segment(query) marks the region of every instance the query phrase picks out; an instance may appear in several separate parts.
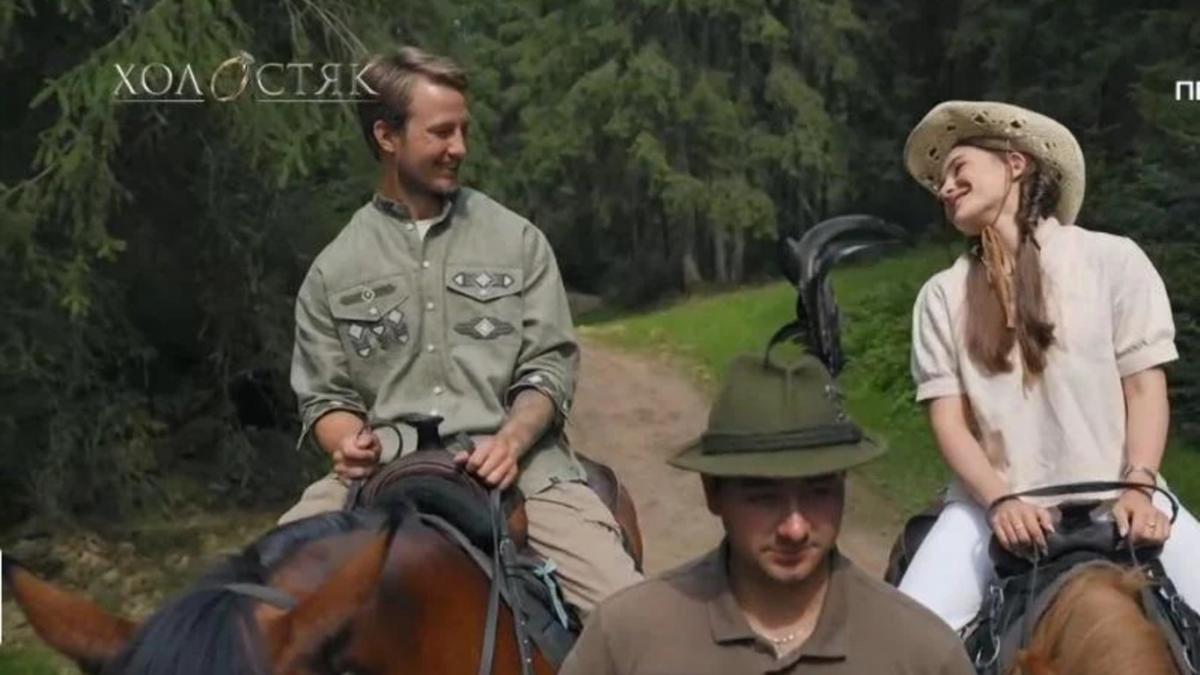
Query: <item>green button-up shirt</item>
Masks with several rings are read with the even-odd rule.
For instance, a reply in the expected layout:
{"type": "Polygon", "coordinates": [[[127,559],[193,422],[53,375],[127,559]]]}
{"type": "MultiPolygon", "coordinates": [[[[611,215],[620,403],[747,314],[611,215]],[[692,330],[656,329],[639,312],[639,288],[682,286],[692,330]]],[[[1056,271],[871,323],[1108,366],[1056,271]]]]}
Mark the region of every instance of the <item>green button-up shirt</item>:
{"type": "Polygon", "coordinates": [[[401,205],[377,195],[355,213],[346,227],[316,258],[299,291],[296,306],[296,336],[291,375],[303,421],[302,441],[322,414],[339,409],[363,414],[374,423],[391,422],[404,415],[417,413],[443,416],[442,435],[497,433],[517,392],[532,387],[551,397],[560,416],[555,426],[522,459],[518,486],[530,495],[557,481],[582,479],[582,471],[562,437],[561,426],[570,409],[579,357],[567,300],[553,252],[544,235],[528,221],[483,194],[460,188],[425,235],[401,205]]]}

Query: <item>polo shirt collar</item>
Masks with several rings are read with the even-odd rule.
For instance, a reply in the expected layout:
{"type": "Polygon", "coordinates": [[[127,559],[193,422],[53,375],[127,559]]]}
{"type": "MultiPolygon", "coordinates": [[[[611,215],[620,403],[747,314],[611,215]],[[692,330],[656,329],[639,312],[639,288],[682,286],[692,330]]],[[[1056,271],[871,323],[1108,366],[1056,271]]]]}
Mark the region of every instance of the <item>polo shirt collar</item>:
{"type": "Polygon", "coordinates": [[[728,575],[728,543],[723,541],[720,546],[708,555],[705,560],[706,574],[710,582],[711,594],[707,608],[713,640],[719,644],[743,640],[754,640],[757,636],[747,621],[731,590],[728,575]]]}
{"type": "Polygon", "coordinates": [[[826,594],[821,612],[813,632],[798,652],[797,657],[809,657],[823,659],[844,659],[848,653],[848,637],[850,630],[850,615],[849,610],[847,560],[835,549],[831,554],[830,584],[826,594]]]}
{"type": "MultiPolygon", "coordinates": [[[[847,568],[848,562],[835,548],[831,553],[830,583],[821,612],[813,632],[800,648],[784,656],[779,665],[785,667],[803,658],[819,660],[838,660],[847,657],[850,627],[847,568]]],[[[708,555],[704,563],[711,593],[707,605],[712,638],[716,644],[760,639],[746,619],[731,590],[728,575],[728,543],[724,542],[708,555]]]]}

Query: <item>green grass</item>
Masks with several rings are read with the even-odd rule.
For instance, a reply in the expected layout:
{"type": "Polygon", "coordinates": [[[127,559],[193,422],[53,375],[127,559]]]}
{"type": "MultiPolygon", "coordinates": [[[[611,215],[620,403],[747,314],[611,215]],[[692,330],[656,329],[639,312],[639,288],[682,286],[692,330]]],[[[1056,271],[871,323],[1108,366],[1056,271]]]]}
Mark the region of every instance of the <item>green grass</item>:
{"type": "MultiPolygon", "coordinates": [[[[926,247],[872,264],[836,270],[833,281],[843,316],[843,345],[851,361],[841,378],[851,416],[889,449],[883,457],[862,469],[863,475],[904,513],[914,512],[930,500],[950,476],[937,452],[922,409],[913,402],[913,390],[908,369],[911,306],[923,281],[954,259],[955,251],[940,247],[926,247]]],[[[795,291],[788,284],[778,283],[692,299],[645,314],[606,317],[583,328],[584,333],[617,346],[675,356],[693,367],[698,379],[710,393],[729,362],[737,353],[760,353],[771,333],[794,316],[795,291]]],[[[1186,504],[1200,504],[1200,448],[1176,442],[1169,451],[1163,472],[1186,504]]]]}
{"type": "Polygon", "coordinates": [[[64,666],[58,658],[39,648],[32,648],[5,646],[0,648],[0,675],[58,675],[65,672],[78,672],[73,669],[64,666]]]}

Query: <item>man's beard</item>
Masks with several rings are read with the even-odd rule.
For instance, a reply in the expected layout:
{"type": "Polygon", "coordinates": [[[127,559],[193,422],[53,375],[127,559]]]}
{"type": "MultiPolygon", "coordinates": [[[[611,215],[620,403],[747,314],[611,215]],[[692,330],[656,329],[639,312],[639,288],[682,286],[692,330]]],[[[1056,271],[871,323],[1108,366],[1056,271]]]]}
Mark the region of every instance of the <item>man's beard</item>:
{"type": "Polygon", "coordinates": [[[398,181],[409,194],[422,194],[437,197],[445,197],[454,193],[457,189],[457,171],[454,186],[448,189],[438,187],[433,180],[429,180],[416,172],[412,171],[403,165],[397,165],[396,172],[398,181]]]}

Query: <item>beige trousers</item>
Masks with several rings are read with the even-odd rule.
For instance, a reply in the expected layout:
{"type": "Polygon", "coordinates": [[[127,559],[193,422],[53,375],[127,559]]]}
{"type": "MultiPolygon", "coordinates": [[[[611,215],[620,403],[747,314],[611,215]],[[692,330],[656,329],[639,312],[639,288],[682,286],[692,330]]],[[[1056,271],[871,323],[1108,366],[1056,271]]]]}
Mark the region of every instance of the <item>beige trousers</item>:
{"type": "MultiPolygon", "coordinates": [[[[610,511],[587,484],[572,481],[556,483],[536,494],[525,497],[529,544],[536,552],[554,562],[565,599],[577,609],[584,620],[595,605],[613,592],[640,581],[643,577],[636,570],[632,559],[623,547],[620,529],[610,511]]],[[[278,519],[283,524],[321,513],[342,510],[349,488],[331,473],[305,489],[299,502],[278,519]]]]}

